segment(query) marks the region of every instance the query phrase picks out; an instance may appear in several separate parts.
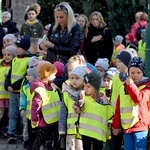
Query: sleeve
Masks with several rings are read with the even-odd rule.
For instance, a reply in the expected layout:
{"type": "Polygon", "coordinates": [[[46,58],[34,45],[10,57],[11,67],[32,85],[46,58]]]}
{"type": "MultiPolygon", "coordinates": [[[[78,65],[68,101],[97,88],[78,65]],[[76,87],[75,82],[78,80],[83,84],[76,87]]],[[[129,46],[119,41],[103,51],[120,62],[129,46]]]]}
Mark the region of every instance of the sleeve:
{"type": "Polygon", "coordinates": [[[39,32],[38,33],[40,38],[42,38],[44,35],[44,29],[42,24],[40,22],[39,25],[39,32]]]}
{"type": "Polygon", "coordinates": [[[21,78],[12,84],[11,86],[13,89],[14,90],[19,90],[21,87],[24,77],[21,78]]]}
{"type": "Polygon", "coordinates": [[[37,122],[39,121],[41,110],[42,104],[42,100],[41,96],[37,93],[35,93],[35,94],[32,101],[31,114],[31,120],[37,122]]]}
{"type": "Polygon", "coordinates": [[[22,110],[26,110],[27,106],[27,99],[24,89],[26,87],[23,87],[23,89],[20,95],[20,109],[22,110]]]}
{"type": "Polygon", "coordinates": [[[11,86],[11,67],[10,69],[4,83],[5,90],[9,91],[8,90],[8,87],[11,86]]]}
{"type": "Polygon", "coordinates": [[[16,23],[12,22],[11,26],[8,28],[8,32],[6,33],[15,33],[19,32],[19,31],[16,26],[16,23]]]}
{"type": "Polygon", "coordinates": [[[67,129],[67,120],[68,110],[63,100],[61,103],[60,113],[59,126],[59,132],[63,132],[66,133],[67,129]]]}

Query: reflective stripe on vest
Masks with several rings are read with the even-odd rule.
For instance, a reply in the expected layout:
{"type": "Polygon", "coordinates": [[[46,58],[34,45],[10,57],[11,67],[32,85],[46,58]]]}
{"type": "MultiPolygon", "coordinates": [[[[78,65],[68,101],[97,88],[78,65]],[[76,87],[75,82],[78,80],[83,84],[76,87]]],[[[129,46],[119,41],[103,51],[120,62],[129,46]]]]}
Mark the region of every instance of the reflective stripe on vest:
{"type": "Polygon", "coordinates": [[[35,93],[36,91],[42,98],[42,110],[41,108],[43,116],[43,117],[45,121],[47,124],[51,124],[57,122],[59,120],[60,104],[60,99],[58,94],[56,90],[56,92],[54,91],[49,91],[42,87],[39,87],[35,89],[35,93]]]}
{"type": "MultiPolygon", "coordinates": [[[[131,98],[129,94],[128,95],[124,93],[124,86],[122,86],[120,94],[120,110],[121,118],[121,122],[123,129],[128,129],[134,126],[139,120],[139,105],[134,103],[134,102],[131,98]]],[[[147,86],[145,85],[141,86],[137,89],[141,90],[147,86]]]]}

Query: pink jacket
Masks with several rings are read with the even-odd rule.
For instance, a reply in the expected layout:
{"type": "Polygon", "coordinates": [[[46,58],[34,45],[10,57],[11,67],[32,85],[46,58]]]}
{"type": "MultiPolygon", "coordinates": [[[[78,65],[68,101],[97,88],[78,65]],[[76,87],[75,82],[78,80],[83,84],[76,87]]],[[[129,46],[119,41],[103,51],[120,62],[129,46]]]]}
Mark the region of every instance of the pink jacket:
{"type": "Polygon", "coordinates": [[[139,26],[139,23],[142,27],[143,26],[147,24],[148,25],[147,21],[142,20],[138,22],[136,22],[132,25],[130,33],[131,32],[135,37],[136,40],[137,38],[137,30],[139,26]]]}
{"type": "MultiPolygon", "coordinates": [[[[31,113],[31,120],[38,123],[38,127],[45,127],[50,126],[53,124],[49,125],[45,123],[47,122],[44,121],[43,115],[41,110],[42,104],[42,100],[41,96],[37,93],[36,93],[33,98],[32,102],[31,113]]],[[[49,88],[42,82],[41,81],[38,77],[34,82],[32,82],[30,87],[31,95],[37,87],[43,87],[47,89],[49,88]]]]}

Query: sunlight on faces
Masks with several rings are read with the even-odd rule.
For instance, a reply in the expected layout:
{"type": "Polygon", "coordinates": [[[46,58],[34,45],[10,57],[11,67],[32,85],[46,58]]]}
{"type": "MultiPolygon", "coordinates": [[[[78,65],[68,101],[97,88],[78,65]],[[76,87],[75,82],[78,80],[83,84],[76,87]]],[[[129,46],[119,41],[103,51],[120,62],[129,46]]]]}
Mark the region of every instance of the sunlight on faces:
{"type": "Polygon", "coordinates": [[[86,95],[91,95],[91,97],[94,93],[94,87],[92,86],[88,83],[87,82],[84,86],[84,90],[86,95]]]}
{"type": "Polygon", "coordinates": [[[107,76],[104,80],[104,85],[106,89],[111,89],[113,81],[109,78],[107,76]]]}
{"type": "Polygon", "coordinates": [[[27,15],[30,22],[31,21],[32,21],[36,19],[37,15],[35,11],[29,11],[27,15]]]}
{"type": "Polygon", "coordinates": [[[102,77],[104,76],[105,72],[105,71],[102,67],[98,66],[97,66],[96,67],[98,71],[99,76],[102,77]]]}
{"type": "Polygon", "coordinates": [[[57,21],[60,25],[62,28],[67,26],[67,22],[68,16],[66,12],[60,10],[56,10],[55,13],[55,17],[57,21]]]}
{"type": "Polygon", "coordinates": [[[123,62],[121,60],[117,59],[116,63],[117,69],[118,67],[119,72],[125,72],[126,69],[127,71],[127,66],[125,66],[123,62]]]}
{"type": "Polygon", "coordinates": [[[95,14],[92,18],[92,24],[94,27],[98,27],[99,25],[99,20],[97,16],[95,14]]]}
{"type": "Polygon", "coordinates": [[[4,50],[3,53],[3,58],[6,63],[10,63],[13,59],[14,57],[10,51],[6,50],[4,50]]]}
{"type": "Polygon", "coordinates": [[[132,67],[129,69],[129,73],[134,82],[138,82],[142,80],[143,76],[143,74],[142,70],[137,67],[132,67]]]}
{"type": "Polygon", "coordinates": [[[14,45],[13,41],[10,39],[7,38],[3,39],[3,47],[6,48],[7,46],[14,45]]]}
{"type": "Polygon", "coordinates": [[[79,77],[78,75],[72,74],[71,73],[69,80],[70,78],[70,83],[74,88],[78,89],[82,89],[84,84],[84,80],[79,77]]]}

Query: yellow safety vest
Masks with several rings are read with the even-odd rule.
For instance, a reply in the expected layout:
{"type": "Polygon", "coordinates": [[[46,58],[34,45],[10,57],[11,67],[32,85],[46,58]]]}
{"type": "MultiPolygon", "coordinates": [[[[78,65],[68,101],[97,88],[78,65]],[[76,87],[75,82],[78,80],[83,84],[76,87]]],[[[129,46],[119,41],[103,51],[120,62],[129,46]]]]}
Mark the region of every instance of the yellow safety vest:
{"type": "Polygon", "coordinates": [[[145,62],[146,52],[146,42],[142,43],[142,41],[141,39],[138,43],[138,56],[141,57],[145,62]]]}
{"type": "MultiPolygon", "coordinates": [[[[139,120],[139,105],[134,103],[134,102],[131,98],[129,94],[125,94],[124,90],[124,86],[122,86],[120,92],[120,108],[121,120],[121,124],[123,128],[124,129],[128,129],[134,126],[139,120]]],[[[141,86],[137,89],[141,90],[147,86],[145,85],[141,86]]]]}
{"type": "MultiPolygon", "coordinates": [[[[11,78],[11,84],[12,84],[21,78],[25,75],[27,70],[28,62],[30,58],[30,57],[19,58],[15,57],[12,62],[11,78]]],[[[20,92],[20,88],[19,90],[14,91],[16,92],[20,92]]]]}
{"type": "Polygon", "coordinates": [[[60,106],[60,98],[57,92],[58,91],[49,91],[46,89],[42,87],[39,87],[35,89],[35,92],[39,94],[42,98],[42,112],[44,119],[47,124],[51,124],[57,122],[59,120],[60,106]]]}
{"type": "Polygon", "coordinates": [[[79,133],[82,135],[94,138],[98,140],[102,140],[102,141],[106,142],[106,141],[108,137],[108,120],[111,116],[109,112],[109,105],[102,105],[97,103],[94,99],[89,96],[85,96],[85,102],[84,106],[83,113],[81,113],[79,127],[79,133]]]}
{"type": "Polygon", "coordinates": [[[116,104],[117,100],[120,90],[121,86],[123,86],[123,82],[119,79],[119,74],[116,74],[113,78],[112,92],[111,99],[111,104],[113,113],[115,113],[116,104]]]}
{"type": "MultiPolygon", "coordinates": [[[[10,69],[10,66],[5,66],[5,67],[1,65],[0,66],[0,100],[3,99],[4,100],[5,99],[9,99],[10,97],[9,92],[5,90],[4,86],[4,82],[8,73],[10,69]]],[[[1,60],[0,64],[1,64],[3,60],[1,60]]]]}

